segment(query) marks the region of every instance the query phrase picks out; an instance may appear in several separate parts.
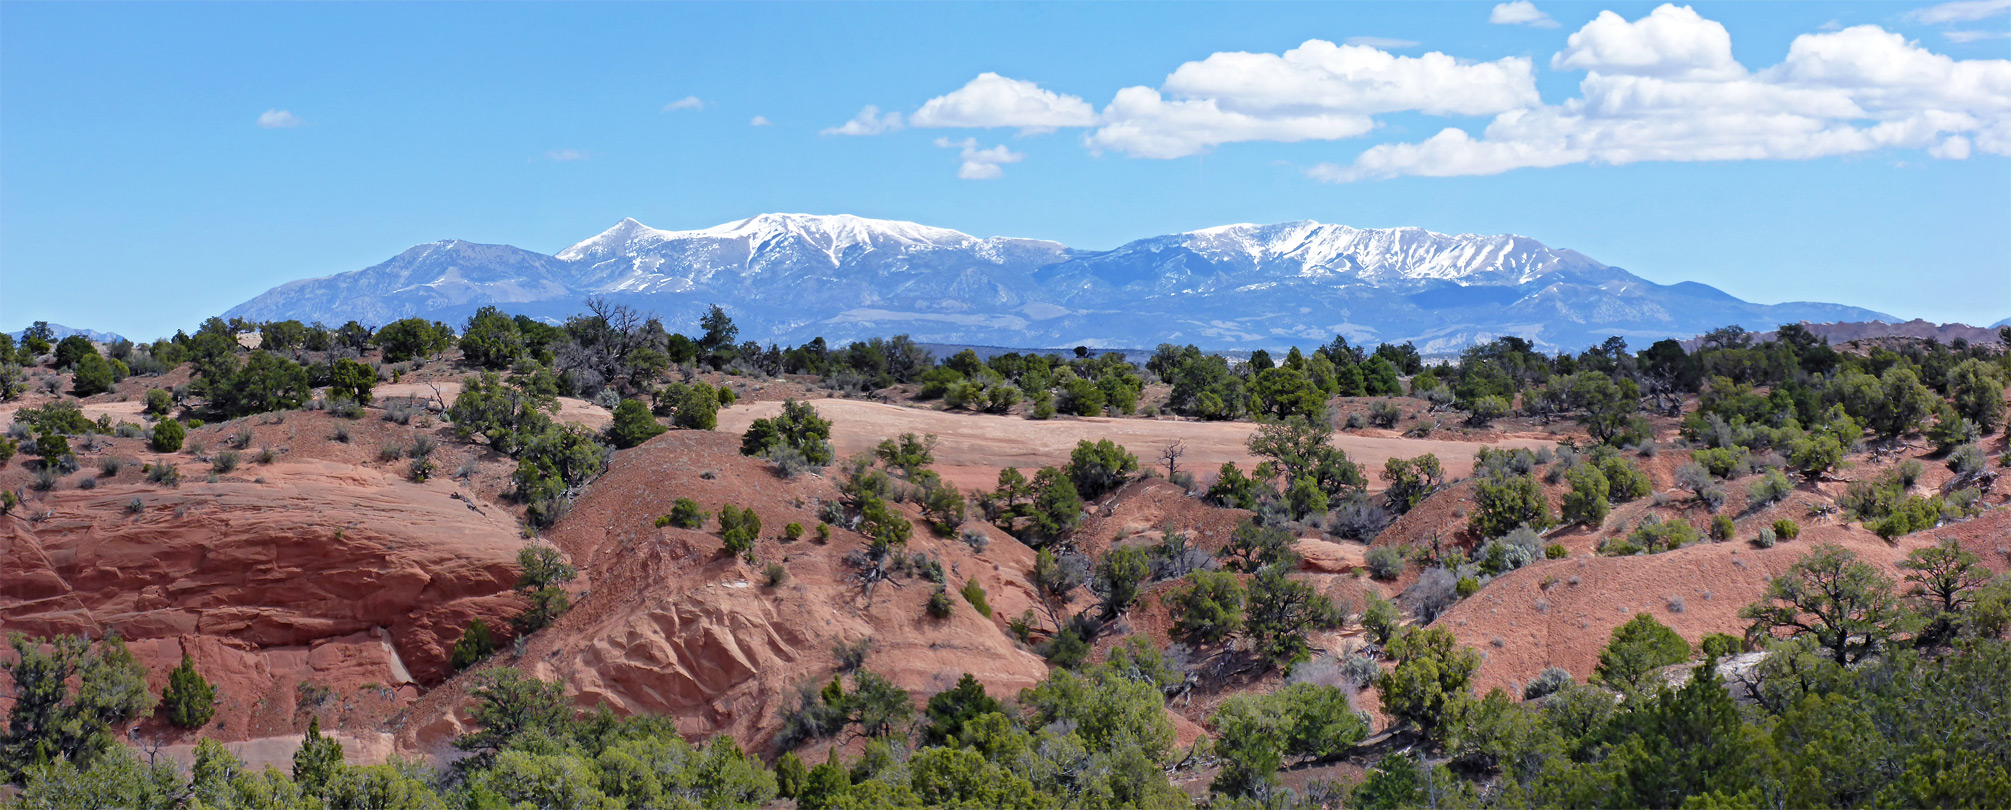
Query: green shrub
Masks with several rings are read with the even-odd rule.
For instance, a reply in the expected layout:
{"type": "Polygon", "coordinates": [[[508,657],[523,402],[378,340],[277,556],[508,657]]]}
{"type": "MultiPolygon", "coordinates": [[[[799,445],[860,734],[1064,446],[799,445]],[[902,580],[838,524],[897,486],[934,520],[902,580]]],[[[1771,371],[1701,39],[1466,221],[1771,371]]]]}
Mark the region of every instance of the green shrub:
{"type": "Polygon", "coordinates": [[[951,615],[954,603],[944,587],[939,587],[931,593],[926,605],[926,611],[932,618],[945,619],[951,615]]]}
{"type": "Polygon", "coordinates": [[[192,658],[184,651],[180,665],[171,672],[167,686],[162,695],[161,707],[170,723],[183,729],[195,729],[206,725],[214,717],[217,700],[214,687],[195,670],[192,658]]]}
{"type": "Polygon", "coordinates": [[[1210,644],[1220,642],[1241,629],[1244,617],[1244,589],[1235,575],[1226,572],[1202,570],[1189,573],[1180,584],[1163,597],[1173,619],[1172,634],[1192,644],[1210,644]]]}
{"type": "Polygon", "coordinates": [[[804,533],[804,528],[802,524],[797,522],[792,522],[785,525],[784,530],[785,539],[790,542],[794,542],[801,539],[804,533]]]}
{"type": "Polygon", "coordinates": [[[1692,454],[1692,461],[1702,467],[1711,475],[1718,478],[1734,477],[1747,463],[1746,453],[1743,448],[1721,448],[1700,449],[1692,454]]]}
{"type": "Polygon", "coordinates": [[[1700,641],[1700,648],[1705,656],[1714,659],[1722,659],[1739,654],[1743,646],[1743,641],[1738,637],[1723,633],[1712,633],[1707,635],[1700,641]]]}
{"type": "Polygon", "coordinates": [[[1692,648],[1681,636],[1646,613],[1639,613],[1630,621],[1614,630],[1608,645],[1601,652],[1594,673],[1594,678],[1624,691],[1630,692],[1644,685],[1645,680],[1654,670],[1688,660],[1692,648]]]}
{"type": "Polygon", "coordinates": [[[1533,475],[1499,472],[1477,477],[1475,494],[1476,508],[1469,522],[1473,531],[1480,537],[1500,537],[1522,525],[1540,531],[1554,524],[1548,502],[1538,481],[1533,475]]]}
{"type": "Polygon", "coordinates": [[[1546,559],[1562,559],[1568,557],[1569,553],[1567,548],[1561,544],[1553,543],[1545,546],[1545,555],[1546,559]]]}
{"type": "Polygon", "coordinates": [[[1749,498],[1754,508],[1762,508],[1783,501],[1791,494],[1793,486],[1784,473],[1775,469],[1768,469],[1763,474],[1762,478],[1751,485],[1749,489],[1749,498]]]}
{"type": "Polygon", "coordinates": [[[1499,419],[1508,415],[1510,408],[1507,400],[1502,397],[1489,395],[1477,398],[1464,404],[1464,409],[1468,411],[1468,424],[1478,427],[1484,427],[1499,419]]]}
{"type": "Polygon", "coordinates": [[[1697,542],[1700,538],[1698,531],[1686,521],[1680,520],[1663,521],[1656,516],[1650,515],[1629,535],[1624,543],[1611,549],[1612,554],[1629,554],[1643,552],[1652,553],[1674,549],[1697,542]]]}
{"type": "Polygon", "coordinates": [[[97,354],[93,353],[83,357],[77,362],[73,380],[73,395],[80,397],[87,397],[110,390],[114,380],[114,371],[110,362],[97,354]]]}
{"type": "Polygon", "coordinates": [[[166,389],[154,388],[147,391],[145,395],[143,412],[149,414],[166,415],[173,406],[172,395],[166,389]]]}
{"type": "Polygon", "coordinates": [[[1625,457],[1615,454],[1606,456],[1598,462],[1599,468],[1609,482],[1609,499],[1616,503],[1628,502],[1648,495],[1652,490],[1652,485],[1647,476],[1625,457]]]}
{"type": "Polygon", "coordinates": [[[1731,539],[1735,530],[1733,520],[1728,516],[1723,514],[1713,515],[1709,530],[1709,535],[1715,542],[1725,542],[1731,539]]]}
{"type": "Polygon", "coordinates": [[[1079,496],[1087,500],[1094,500],[1122,486],[1137,469],[1137,459],[1122,446],[1107,439],[1092,443],[1086,440],[1080,441],[1073,450],[1066,471],[1079,496]]]}
{"type": "Polygon", "coordinates": [[[700,509],[699,504],[688,498],[679,498],[674,502],[672,511],[656,519],[655,524],[658,528],[671,526],[687,529],[697,529],[702,527],[711,514],[700,509]]]}
{"type": "Polygon", "coordinates": [[[1781,540],[1793,540],[1798,536],[1800,528],[1795,521],[1783,518],[1776,521],[1772,524],[1772,529],[1781,540]]]}
{"type": "Polygon", "coordinates": [[[485,621],[480,618],[474,618],[461,638],[455,643],[450,656],[450,664],[456,673],[473,666],[497,650],[497,640],[485,621]]]}
{"type": "Polygon", "coordinates": [[[961,594],[979,613],[987,618],[992,617],[992,610],[987,601],[987,594],[979,583],[974,579],[966,582],[961,590],[961,594]]]}
{"type": "Polygon", "coordinates": [[[377,370],[371,366],[348,358],[339,358],[332,364],[328,396],[333,399],[346,401],[358,406],[369,404],[372,400],[371,394],[379,375],[377,370]]]}
{"type": "Polygon", "coordinates": [[[1602,524],[1610,509],[1610,485],[1605,475],[1593,465],[1581,464],[1572,468],[1565,476],[1571,486],[1563,501],[1562,516],[1565,521],[1595,528],[1602,524]]]}
{"type": "Polygon", "coordinates": [[[151,449],[157,452],[170,453],[179,451],[183,446],[185,439],[186,432],[180,422],[172,419],[164,419],[154,426],[149,444],[151,449]]]}
{"type": "Polygon", "coordinates": [[[742,509],[732,504],[722,505],[719,515],[720,532],[726,554],[735,556],[750,555],[761,529],[761,521],[759,515],[750,508],[742,509]]]}
{"type": "Polygon", "coordinates": [[[755,420],[743,436],[741,451],[743,455],[761,457],[778,448],[789,447],[799,452],[814,465],[828,465],[835,457],[830,442],[830,422],[821,418],[810,404],[787,400],[784,404],[782,413],[775,417],[755,420]]]}
{"type": "Polygon", "coordinates": [[[625,399],[616,407],[608,433],[609,441],[617,448],[632,448],[669,430],[658,422],[644,403],[637,399],[625,399]]]}

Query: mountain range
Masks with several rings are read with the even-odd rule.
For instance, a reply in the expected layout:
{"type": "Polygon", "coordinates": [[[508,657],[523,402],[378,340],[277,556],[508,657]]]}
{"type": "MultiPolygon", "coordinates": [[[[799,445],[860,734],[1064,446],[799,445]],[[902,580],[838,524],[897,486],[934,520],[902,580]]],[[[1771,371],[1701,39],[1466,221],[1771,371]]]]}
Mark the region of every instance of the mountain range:
{"type": "MultiPolygon", "coordinates": [[[[122,335],[114,332],[69,327],[64,325],[49,323],[51,333],[56,340],[73,335],[81,335],[92,341],[100,343],[109,343],[125,339],[122,335]]],[[[28,330],[24,327],[7,333],[11,337],[19,341],[28,330]]]]}
{"type": "Polygon", "coordinates": [[[1147,347],[1168,341],[1221,349],[1310,345],[1340,333],[1360,343],[1414,341],[1423,352],[1448,352],[1501,335],[1521,335],[1546,348],[1575,350],[1617,334],[1634,343],[1688,337],[1731,323],[1759,331],[1792,322],[1898,320],[1877,311],[1826,303],[1755,304],[1700,283],[1657,284],[1581,254],[1516,235],[1441,234],[1417,228],[1365,229],[1306,221],[1265,225],[1237,224],[1142,239],[1105,251],[1080,250],[1044,240],[976,236],[920,224],[840,215],[765,214],[700,230],[660,231],[629,218],[552,256],[509,246],[450,240],[415,246],[374,267],[282,284],[228,311],[227,317],[378,324],[413,316],[456,323],[486,304],[550,320],[580,312],[582,299],[596,294],[658,313],[672,329],[686,329],[715,302],[734,317],[744,339],[791,344],[821,336],[834,343],[904,333],[927,342],[1036,347],[1147,347]]]}

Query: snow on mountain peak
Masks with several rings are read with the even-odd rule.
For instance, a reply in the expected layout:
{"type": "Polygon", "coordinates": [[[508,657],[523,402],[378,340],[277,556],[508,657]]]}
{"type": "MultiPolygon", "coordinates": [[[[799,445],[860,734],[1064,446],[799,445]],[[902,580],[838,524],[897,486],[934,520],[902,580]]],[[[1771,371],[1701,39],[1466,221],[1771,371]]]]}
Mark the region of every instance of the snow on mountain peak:
{"type": "Polygon", "coordinates": [[[575,261],[586,259],[602,260],[629,252],[637,247],[637,242],[660,242],[666,233],[649,227],[632,218],[624,218],[621,222],[594,236],[575,244],[556,254],[557,258],[566,261],[575,261]]]}
{"type": "Polygon", "coordinates": [[[872,219],[850,215],[822,215],[787,213],[766,213],[701,229],[679,231],[657,230],[629,217],[603,233],[561,251],[557,257],[569,261],[584,259],[602,260],[635,253],[670,242],[737,241],[756,249],[791,236],[835,257],[855,247],[874,249],[912,246],[965,247],[983,241],[958,231],[922,225],[914,222],[872,219]]]}
{"type": "Polygon", "coordinates": [[[1368,281],[1448,280],[1460,283],[1522,283],[1563,266],[1601,266],[1573,252],[1554,250],[1535,240],[1515,235],[1443,234],[1416,227],[1366,229],[1304,220],[1270,224],[1236,224],[1201,229],[1146,242],[1164,244],[1169,240],[1208,258],[1252,267],[1295,268],[1300,276],[1350,275],[1368,281]]]}

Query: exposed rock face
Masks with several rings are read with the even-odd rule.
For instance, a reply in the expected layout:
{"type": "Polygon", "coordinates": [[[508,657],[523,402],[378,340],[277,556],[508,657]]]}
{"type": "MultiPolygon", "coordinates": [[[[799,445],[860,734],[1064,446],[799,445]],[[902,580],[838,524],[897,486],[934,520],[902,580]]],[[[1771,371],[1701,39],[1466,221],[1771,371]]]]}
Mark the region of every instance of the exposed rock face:
{"type": "Polygon", "coordinates": [[[245,715],[212,735],[238,740],[255,732],[243,722],[259,712],[252,707],[305,681],[340,692],[373,683],[392,701],[402,684],[435,684],[448,673],[447,653],[472,618],[495,622],[515,611],[515,556],[523,542],[502,510],[476,511],[457,498],[451,481],[414,484],[371,469],[324,461],[292,461],[256,468],[260,481],[203,482],[192,468],[176,490],[144,484],[135,475],[87,490],[59,490],[33,505],[41,520],[23,520],[20,513],[0,521],[0,625],[33,635],[117,632],[161,682],[186,648],[198,660],[198,668],[223,686],[226,722],[235,704],[245,715]]]}
{"type": "MultiPolygon", "coordinates": [[[[828,479],[813,476],[781,481],[764,462],[739,456],[737,436],[680,429],[618,454],[608,473],[591,487],[552,534],[593,585],[553,627],[532,637],[520,657],[497,657],[542,678],[563,680],[581,707],[603,704],[620,713],[653,713],[674,716],[682,733],[694,737],[726,732],[748,745],[762,746],[779,726],[778,710],[793,699],[798,684],[827,682],[835,672],[834,643],[874,639],[866,666],[922,698],[951,686],[968,671],[1001,697],[1014,695],[1047,675],[1044,661],[1015,645],[1003,629],[1003,617],[1016,616],[1032,605],[1022,572],[1031,567],[1033,554],[1015,540],[974,522],[967,527],[988,532],[989,545],[981,555],[959,540],[935,537],[918,518],[905,554],[927,554],[941,562],[954,607],[949,618],[932,618],[923,606],[937,585],[910,573],[865,593],[842,558],[865,543],[861,536],[838,528],[828,544],[818,544],[810,532],[797,542],[782,542],[783,527],[791,521],[815,528],[819,503],[838,496],[828,479]],[[762,517],[755,565],[724,554],[712,520],[699,530],[655,527],[652,521],[680,497],[690,497],[715,516],[725,503],[753,509],[762,517]],[[985,589],[994,617],[982,617],[957,591],[972,579],[985,589]],[[787,579],[770,586],[763,569],[771,561],[783,565],[787,579]]],[[[464,679],[423,698],[401,721],[401,748],[439,754],[464,724],[464,679]]]]}

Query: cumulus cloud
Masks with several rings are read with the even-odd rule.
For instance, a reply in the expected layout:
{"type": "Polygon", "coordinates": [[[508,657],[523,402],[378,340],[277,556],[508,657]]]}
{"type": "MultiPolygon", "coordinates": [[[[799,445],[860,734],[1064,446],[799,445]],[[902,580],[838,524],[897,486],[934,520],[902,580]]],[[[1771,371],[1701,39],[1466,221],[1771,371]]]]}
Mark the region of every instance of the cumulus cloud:
{"type": "Polygon", "coordinates": [[[980,148],[975,137],[956,140],[937,138],[934,143],[939,148],[959,149],[961,160],[957,176],[961,179],[972,180],[996,179],[1003,176],[1002,165],[1021,162],[1026,155],[1013,152],[1003,145],[986,148],[980,148]]]}
{"type": "Polygon", "coordinates": [[[1972,153],[2011,154],[2011,60],[1956,60],[1927,49],[1872,24],[1797,36],[1781,64],[1753,72],[1731,58],[1730,37],[1723,27],[1685,7],[1666,5],[1631,23],[1608,11],[1571,36],[1552,64],[1560,70],[1586,70],[1579,96],[1557,105],[1534,104],[1497,114],[1479,135],[1452,127],[1420,142],[1382,144],[1366,150],[1350,165],[1323,164],[1310,171],[1315,178],[1340,182],[1405,175],[1442,176],[1494,174],[1515,169],[1585,163],[1618,165],[1642,161],[1696,161],[1815,158],[1889,148],[1926,149],[1934,158],[1963,159],[1972,153]]]}
{"type": "Polygon", "coordinates": [[[1970,156],[1971,144],[1967,138],[1958,135],[1951,136],[1939,143],[1929,147],[1928,152],[1931,156],[1942,159],[1961,160],[1966,159],[1970,156]]]}
{"type": "Polygon", "coordinates": [[[1422,44],[1418,41],[1372,36],[1357,36],[1347,38],[1344,42],[1350,45],[1389,49],[1399,49],[1415,47],[1422,44]]]}
{"type": "Polygon", "coordinates": [[[876,135],[905,129],[901,114],[897,112],[888,112],[882,115],[879,108],[873,105],[866,105],[854,118],[839,126],[821,130],[820,134],[829,135],[876,135]]]}
{"type": "Polygon", "coordinates": [[[769,126],[773,123],[763,115],[757,115],[750,119],[749,125],[754,126],[769,126]]]}
{"type": "Polygon", "coordinates": [[[1492,9],[1488,21],[1493,24],[1524,25],[1545,28],[1555,28],[1560,25],[1546,13],[1542,12],[1529,0],[1515,0],[1495,5],[1492,9]]]}
{"type": "Polygon", "coordinates": [[[1909,20],[1931,24],[1958,22],[1971,22],[2011,12],[2011,0],[1958,0],[1911,11],[1907,16],[1909,20]]]}
{"type": "Polygon", "coordinates": [[[1015,127],[1028,134],[1051,131],[1060,127],[1080,127],[1092,125],[1097,120],[1093,107],[1081,98],[1044,89],[1034,83],[985,72],[950,94],[929,99],[908,118],[909,124],[919,128],[954,127],[1015,127]]]}
{"type": "Polygon", "coordinates": [[[1121,90],[1104,112],[1105,124],[1085,138],[1085,143],[1094,151],[1111,150],[1142,158],[1169,159],[1197,154],[1223,143],[1254,141],[1290,142],[1339,139],[1363,135],[1375,128],[1373,119],[1365,115],[1318,113],[1298,115],[1264,115],[1224,110],[1217,99],[1169,100],[1152,88],[1132,87],[1121,90]]]}
{"type": "Polygon", "coordinates": [[[306,123],[303,119],[287,110],[279,109],[269,109],[258,116],[257,125],[262,128],[271,129],[279,129],[299,127],[306,123]]]}
{"type": "Polygon", "coordinates": [[[1120,90],[1101,115],[1101,125],[1085,139],[1091,149],[1116,151],[1138,157],[1171,158],[1201,153],[1218,144],[1242,141],[1281,141],[1329,140],[1361,136],[1375,128],[1374,114],[1412,111],[1435,115],[1473,115],[1494,114],[1539,103],[1530,59],[1511,57],[1489,62],[1470,62],[1433,51],[1417,57],[1398,56],[1373,47],[1311,40],[1281,54],[1225,52],[1179,66],[1158,89],[1134,86],[1120,90]]]}
{"type": "Polygon", "coordinates": [[[1612,11],[1604,11],[1568,38],[1566,49],[1552,57],[1553,70],[1589,70],[1596,73],[1691,79],[1735,78],[1746,71],[1732,58],[1730,34],[1720,23],[1702,17],[1690,8],[1665,4],[1641,19],[1631,23],[1612,11]]]}
{"type": "Polygon", "coordinates": [[[662,111],[666,112],[688,110],[700,110],[706,106],[706,102],[695,96],[688,96],[663,106],[662,111]]]}
{"type": "Polygon", "coordinates": [[[1321,40],[1310,40],[1282,54],[1226,52],[1180,66],[1167,79],[1163,88],[1172,95],[1192,99],[1213,98],[1229,109],[1252,112],[1314,111],[1361,114],[1415,111],[1438,115],[1490,114],[1531,104],[1537,100],[1530,60],[1512,57],[1490,62],[1466,62],[1436,51],[1416,57],[1397,56],[1372,47],[1341,45],[1321,40]]]}
{"type": "Polygon", "coordinates": [[[544,156],[549,160],[557,162],[569,162],[583,160],[588,157],[586,153],[573,149],[558,149],[549,151],[544,156]]]}

